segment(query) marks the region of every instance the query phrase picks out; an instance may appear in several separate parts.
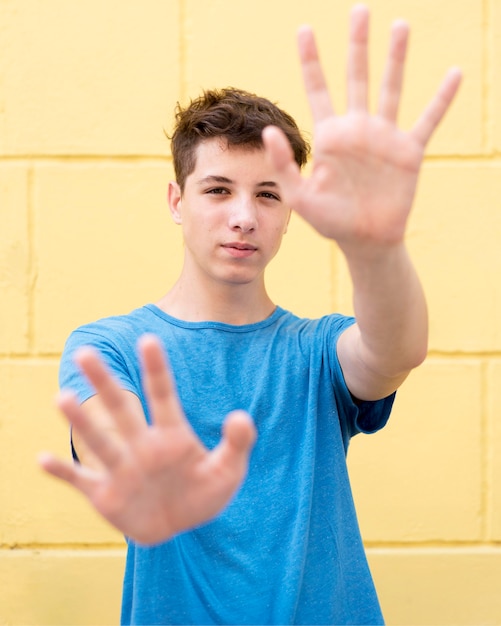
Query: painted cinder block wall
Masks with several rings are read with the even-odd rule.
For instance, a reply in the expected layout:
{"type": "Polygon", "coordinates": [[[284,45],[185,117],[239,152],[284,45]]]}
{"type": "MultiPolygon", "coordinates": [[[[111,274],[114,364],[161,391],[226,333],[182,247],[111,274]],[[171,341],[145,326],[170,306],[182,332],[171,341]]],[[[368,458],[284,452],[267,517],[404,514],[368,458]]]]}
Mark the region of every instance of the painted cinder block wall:
{"type": "MultiPolygon", "coordinates": [[[[307,21],[315,27],[337,109],[342,112],[349,0],[72,0],[0,0],[0,624],[117,624],[124,553],[123,538],[99,519],[79,496],[41,473],[36,464],[37,451],[49,449],[68,456],[68,429],[53,406],[59,357],[67,334],[79,324],[159,299],[173,281],[180,266],[182,251],[179,232],[169,219],[165,191],[172,171],[165,131],[171,128],[173,106],[208,87],[234,85],[266,95],[291,112],[305,131],[312,130],[295,51],[296,26],[307,21]]],[[[348,457],[363,536],[388,624],[401,625],[501,624],[501,0],[373,0],[371,37],[372,91],[376,98],[392,18],[403,17],[411,23],[412,34],[401,115],[401,126],[409,128],[450,65],[459,65],[466,75],[459,97],[428,150],[407,240],[428,295],[431,323],[430,356],[399,392],[391,422],[380,434],[354,439],[348,457]]],[[[297,217],[267,278],[276,301],[302,315],[317,316],[336,310],[351,312],[350,289],[345,266],[334,245],[322,239],[297,217]]]]}

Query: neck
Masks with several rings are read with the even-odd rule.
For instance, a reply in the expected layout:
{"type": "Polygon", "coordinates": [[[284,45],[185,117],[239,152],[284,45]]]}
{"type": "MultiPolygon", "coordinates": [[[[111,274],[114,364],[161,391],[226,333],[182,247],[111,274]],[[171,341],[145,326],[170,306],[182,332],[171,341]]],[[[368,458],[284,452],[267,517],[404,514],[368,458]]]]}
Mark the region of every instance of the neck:
{"type": "Polygon", "coordinates": [[[254,323],[264,320],[274,312],[275,306],[267,294],[263,281],[258,284],[233,284],[223,283],[207,285],[199,281],[190,282],[182,274],[170,291],[157,303],[158,307],[173,317],[187,321],[215,321],[235,325],[242,325],[254,323]]]}

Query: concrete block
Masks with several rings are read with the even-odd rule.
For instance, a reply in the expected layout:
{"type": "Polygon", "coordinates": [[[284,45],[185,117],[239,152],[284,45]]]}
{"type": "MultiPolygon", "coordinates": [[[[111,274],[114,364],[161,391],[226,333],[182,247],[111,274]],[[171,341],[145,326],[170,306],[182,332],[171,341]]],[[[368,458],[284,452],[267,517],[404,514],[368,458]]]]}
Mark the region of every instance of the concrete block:
{"type": "Polygon", "coordinates": [[[430,350],[449,351],[492,351],[501,349],[501,326],[499,322],[499,312],[501,305],[501,255],[500,251],[501,231],[501,214],[498,207],[501,193],[501,165],[497,163],[458,163],[427,164],[423,171],[415,206],[410,222],[408,236],[409,248],[423,282],[429,305],[430,323],[430,350]]]}
{"type": "MultiPolygon", "coordinates": [[[[251,5],[243,0],[216,0],[208,3],[203,0],[189,0],[186,4],[186,33],[185,70],[187,95],[197,95],[203,88],[232,85],[258,93],[276,101],[296,118],[301,128],[311,132],[312,122],[303,88],[296,48],[296,30],[301,24],[308,23],[315,27],[324,67],[336,109],[342,113],[345,109],[345,75],[348,17],[352,2],[343,0],[330,4],[317,0],[306,3],[290,3],[285,11],[283,4],[259,0],[251,5]],[[211,45],[207,44],[208,24],[211,24],[210,35],[211,45]]],[[[449,2],[388,0],[383,3],[374,0],[366,3],[372,11],[370,58],[371,62],[371,102],[375,109],[387,50],[390,26],[395,18],[404,18],[411,24],[412,32],[401,115],[402,127],[410,128],[435,92],[449,66],[460,66],[466,77],[459,97],[430,146],[429,154],[475,154],[483,150],[483,103],[482,99],[483,53],[482,3],[471,1],[453,5],[449,2]]]]}
{"type": "Polygon", "coordinates": [[[368,542],[476,541],[481,539],[485,513],[483,509],[482,398],[482,363],[475,359],[435,359],[427,360],[422,366],[413,372],[398,392],[393,413],[387,426],[377,434],[370,436],[359,435],[352,440],[348,455],[349,469],[363,537],[368,542]]]}
{"type": "Polygon", "coordinates": [[[0,289],[2,305],[0,307],[0,354],[25,352],[28,348],[29,338],[29,304],[30,260],[28,206],[28,171],[23,165],[0,164],[0,215],[1,219],[0,238],[0,289]]]}
{"type": "MultiPolygon", "coordinates": [[[[499,548],[437,548],[416,548],[368,549],[368,556],[388,626],[477,626],[481,624],[501,624],[499,585],[501,561],[499,548]]],[[[122,550],[89,551],[68,550],[0,550],[0,582],[3,591],[0,609],[0,622],[17,626],[34,623],[43,626],[89,625],[106,625],[118,622],[124,554],[122,550]]]]}
{"type": "Polygon", "coordinates": [[[277,256],[266,270],[267,286],[271,298],[282,307],[298,315],[306,317],[318,317],[333,311],[333,290],[334,282],[333,273],[332,244],[311,228],[304,220],[293,213],[288,231],[283,239],[281,248],[277,256]]]}
{"type": "Polygon", "coordinates": [[[499,547],[490,546],[454,547],[438,547],[369,549],[368,554],[370,564],[375,580],[386,621],[388,626],[460,626],[501,625],[501,595],[499,591],[499,581],[501,577],[501,552],[499,547]]]}
{"type": "MultiPolygon", "coordinates": [[[[495,161],[450,162],[427,162],[423,168],[413,211],[410,217],[406,237],[410,253],[422,282],[428,303],[430,326],[429,351],[452,352],[488,352],[501,350],[501,325],[498,320],[501,307],[501,251],[501,213],[498,208],[501,195],[501,164],[495,161]]],[[[351,283],[344,260],[340,258],[336,280],[342,311],[351,310],[351,283]]]]}
{"type": "Polygon", "coordinates": [[[162,132],[169,120],[166,107],[178,99],[180,76],[178,3],[153,0],[134,2],[89,0],[83,3],[78,0],[6,0],[0,4],[0,22],[2,26],[0,49],[0,153],[9,155],[138,154],[164,155],[168,152],[162,132]]]}
{"type": "Polygon", "coordinates": [[[54,407],[54,398],[58,388],[57,381],[58,364],[56,359],[39,360],[17,359],[13,361],[0,361],[0,405],[2,409],[0,416],[0,517],[0,545],[11,546],[98,544],[121,546],[124,542],[122,535],[112,528],[97,515],[78,492],[42,472],[37,463],[37,456],[42,451],[50,451],[70,461],[69,428],[54,407]]]}
{"type": "Polygon", "coordinates": [[[2,589],[2,601],[0,605],[0,623],[15,626],[24,626],[28,624],[43,626],[87,626],[91,624],[97,626],[106,626],[119,623],[124,556],[123,550],[96,551],[92,550],[28,550],[0,550],[0,585],[2,589]]]}
{"type": "Polygon", "coordinates": [[[489,539],[496,541],[501,541],[501,359],[494,358],[489,361],[487,372],[487,381],[485,399],[487,408],[488,422],[489,459],[490,463],[488,477],[488,491],[490,512],[489,539]]]}
{"type": "Polygon", "coordinates": [[[124,313],[147,302],[156,301],[165,293],[177,276],[182,260],[181,231],[172,223],[166,199],[168,181],[171,176],[170,168],[161,164],[139,164],[121,165],[104,163],[83,165],[50,165],[37,167],[35,178],[36,243],[39,271],[35,301],[35,342],[37,351],[59,353],[67,336],[77,325],[109,315],[124,313]]]}
{"type": "Polygon", "coordinates": [[[501,0],[492,0],[488,4],[490,12],[489,16],[488,29],[489,38],[487,44],[487,48],[489,56],[489,72],[486,82],[488,97],[488,111],[489,117],[487,121],[489,133],[492,133],[492,147],[498,154],[501,149],[501,71],[499,60],[501,53],[501,0]]]}

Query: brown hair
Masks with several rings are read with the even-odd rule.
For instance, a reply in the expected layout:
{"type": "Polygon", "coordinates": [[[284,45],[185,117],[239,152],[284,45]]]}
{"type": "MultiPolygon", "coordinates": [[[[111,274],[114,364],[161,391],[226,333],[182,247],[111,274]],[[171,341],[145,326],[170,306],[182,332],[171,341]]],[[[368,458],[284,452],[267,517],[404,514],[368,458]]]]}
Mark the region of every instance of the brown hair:
{"type": "Polygon", "coordinates": [[[201,141],[217,137],[225,138],[229,146],[248,146],[252,148],[261,148],[263,144],[261,135],[264,128],[270,124],[279,127],[290,141],[296,163],[301,167],[306,163],[311,148],[301,134],[294,119],[269,100],[245,91],[233,88],[204,91],[201,96],[193,100],[184,108],[177,102],[175,113],[175,129],[171,139],[171,145],[176,179],[183,192],[186,177],[196,168],[196,148],[201,141]]]}

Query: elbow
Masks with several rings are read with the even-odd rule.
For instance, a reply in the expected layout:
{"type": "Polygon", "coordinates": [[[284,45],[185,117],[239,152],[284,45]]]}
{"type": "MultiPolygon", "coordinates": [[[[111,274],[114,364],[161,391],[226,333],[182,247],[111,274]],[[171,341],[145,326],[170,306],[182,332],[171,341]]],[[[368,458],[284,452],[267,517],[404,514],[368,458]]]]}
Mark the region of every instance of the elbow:
{"type": "Polygon", "coordinates": [[[404,353],[401,353],[400,358],[395,360],[394,365],[395,369],[401,374],[405,373],[407,374],[421,365],[426,360],[428,353],[428,347],[426,342],[421,346],[416,346],[404,353]]]}
{"type": "Polygon", "coordinates": [[[428,352],[428,347],[427,342],[423,342],[425,343],[419,348],[415,349],[412,355],[411,354],[410,365],[409,370],[415,369],[422,364],[425,360],[427,356],[428,352]]]}

